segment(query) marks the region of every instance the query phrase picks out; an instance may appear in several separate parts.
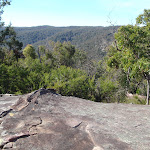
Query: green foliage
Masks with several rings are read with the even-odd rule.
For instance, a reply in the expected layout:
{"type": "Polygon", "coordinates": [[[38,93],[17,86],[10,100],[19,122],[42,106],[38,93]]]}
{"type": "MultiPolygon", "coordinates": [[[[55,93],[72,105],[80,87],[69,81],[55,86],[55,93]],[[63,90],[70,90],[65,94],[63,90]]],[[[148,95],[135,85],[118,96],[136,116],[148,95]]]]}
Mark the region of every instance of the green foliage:
{"type": "Polygon", "coordinates": [[[81,51],[75,48],[76,47],[70,44],[72,43],[68,42],[64,42],[64,43],[49,41],[51,42],[49,42],[51,47],[50,49],[46,49],[45,51],[45,55],[47,60],[51,61],[51,64],[56,67],[56,66],[58,67],[62,65],[64,65],[70,67],[77,68],[81,68],[85,63],[87,60],[86,53],[83,51],[81,51]]]}
{"type": "Polygon", "coordinates": [[[27,86],[28,81],[26,80],[27,76],[27,72],[28,73],[23,67],[19,66],[19,64],[18,63],[14,63],[14,64],[10,66],[4,65],[5,64],[0,65],[0,71],[1,75],[0,82],[1,83],[0,88],[0,93],[14,93],[18,91],[19,91],[23,94],[24,93],[28,90],[26,84],[27,86]]]}
{"type": "Polygon", "coordinates": [[[7,51],[8,54],[10,51],[13,51],[13,55],[14,55],[17,61],[18,61],[18,57],[19,59],[21,55],[20,49],[21,50],[23,45],[22,42],[20,42],[17,40],[16,33],[12,27],[10,26],[7,27],[3,30],[0,32],[1,39],[0,44],[2,46],[1,49],[7,51]]]}
{"type": "Polygon", "coordinates": [[[81,68],[85,67],[85,65],[87,61],[87,55],[85,51],[80,50],[76,49],[74,54],[73,58],[72,58],[74,63],[73,67],[76,68],[81,68]]]}
{"type": "Polygon", "coordinates": [[[5,53],[2,49],[1,47],[0,52],[0,64],[3,63],[5,57],[5,53]]]}
{"type": "MultiPolygon", "coordinates": [[[[150,37],[149,31],[150,27],[149,21],[150,17],[150,10],[144,10],[144,13],[137,18],[137,24],[143,24],[146,26],[140,26],[134,25],[136,26],[131,25],[123,26],[119,28],[117,33],[115,33],[115,43],[109,48],[108,55],[108,65],[111,67],[122,68],[122,69],[127,75],[128,83],[131,82],[130,79],[136,79],[137,82],[142,82],[143,79],[146,79],[148,83],[147,85],[149,90],[150,73],[150,57],[149,53],[150,37]]],[[[149,91],[148,89],[147,91],[147,102],[148,104],[149,95],[149,91]]]]}
{"type": "Polygon", "coordinates": [[[56,89],[60,94],[64,95],[75,96],[83,98],[88,98],[88,94],[89,90],[88,90],[89,88],[88,77],[85,72],[84,72],[79,69],[74,69],[70,67],[62,66],[59,67],[61,68],[53,69],[51,70],[50,74],[46,74],[45,79],[45,83],[47,86],[47,87],[56,89]]]}
{"type": "Polygon", "coordinates": [[[19,64],[17,63],[15,64],[14,64],[8,67],[8,74],[9,88],[6,90],[9,90],[8,93],[14,93],[18,91],[21,93],[25,93],[25,92],[27,89],[27,84],[28,82],[26,78],[28,73],[23,67],[19,66],[19,64]]]}
{"type": "Polygon", "coordinates": [[[4,50],[5,54],[5,56],[3,60],[3,61],[5,64],[10,66],[11,65],[16,61],[16,56],[15,58],[13,50],[10,51],[4,50]]]}
{"type": "Polygon", "coordinates": [[[116,88],[117,88],[114,82],[108,79],[109,78],[103,79],[104,78],[99,78],[98,82],[97,80],[99,92],[100,93],[100,97],[101,101],[105,101],[106,100],[107,102],[111,102],[109,101],[112,100],[113,94],[117,93],[116,92],[116,88]]]}
{"type": "Polygon", "coordinates": [[[57,42],[54,47],[53,52],[54,50],[54,56],[58,62],[58,65],[72,66],[73,65],[73,61],[72,56],[73,58],[75,51],[75,47],[73,45],[72,46],[70,42],[64,42],[63,44],[59,42],[57,42]]]}
{"type": "Polygon", "coordinates": [[[0,87],[0,93],[7,93],[7,89],[9,89],[8,86],[9,85],[8,82],[8,77],[7,66],[3,64],[0,64],[0,84],[1,82],[0,87]]]}
{"type": "Polygon", "coordinates": [[[14,30],[11,26],[9,26],[7,27],[2,30],[0,30],[0,62],[4,63],[3,62],[6,60],[4,59],[8,60],[7,57],[11,57],[9,56],[15,57],[16,60],[19,61],[17,60],[21,57],[21,53],[20,50],[21,50],[23,45],[21,41],[20,43],[17,39],[16,34],[14,30]],[[13,51],[13,55],[12,53],[13,51]]]}
{"type": "Polygon", "coordinates": [[[137,24],[150,25],[150,9],[144,9],[144,13],[139,15],[136,19],[136,22],[137,24]]]}
{"type": "Polygon", "coordinates": [[[26,58],[30,58],[35,59],[36,57],[35,48],[31,45],[29,44],[24,48],[23,53],[23,54],[26,58]]]}
{"type": "Polygon", "coordinates": [[[124,79],[124,75],[122,71],[120,70],[117,71],[117,73],[115,69],[104,70],[103,68],[103,73],[97,78],[96,83],[96,93],[95,98],[96,96],[96,101],[103,102],[123,102],[125,97],[125,88],[124,84],[125,80],[124,79]]]}
{"type": "Polygon", "coordinates": [[[3,44],[4,44],[9,47],[7,48],[10,50],[17,50],[15,49],[20,50],[21,50],[23,45],[21,41],[20,43],[17,39],[16,41],[17,36],[16,38],[16,32],[15,32],[13,27],[9,26],[5,28],[2,32],[2,36],[4,39],[3,40],[3,44]]]}

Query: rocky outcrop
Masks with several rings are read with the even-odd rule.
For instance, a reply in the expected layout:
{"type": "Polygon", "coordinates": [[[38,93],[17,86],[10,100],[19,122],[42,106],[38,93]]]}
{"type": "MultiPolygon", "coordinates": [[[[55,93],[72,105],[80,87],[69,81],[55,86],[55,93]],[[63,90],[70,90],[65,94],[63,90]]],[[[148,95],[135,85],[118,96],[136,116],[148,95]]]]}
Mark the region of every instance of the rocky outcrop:
{"type": "Polygon", "coordinates": [[[52,90],[41,89],[34,92],[26,95],[20,96],[7,96],[7,95],[0,97],[0,149],[25,150],[149,150],[150,148],[150,110],[149,106],[136,105],[128,104],[111,104],[97,103],[73,97],[67,97],[58,95],[52,90]]]}

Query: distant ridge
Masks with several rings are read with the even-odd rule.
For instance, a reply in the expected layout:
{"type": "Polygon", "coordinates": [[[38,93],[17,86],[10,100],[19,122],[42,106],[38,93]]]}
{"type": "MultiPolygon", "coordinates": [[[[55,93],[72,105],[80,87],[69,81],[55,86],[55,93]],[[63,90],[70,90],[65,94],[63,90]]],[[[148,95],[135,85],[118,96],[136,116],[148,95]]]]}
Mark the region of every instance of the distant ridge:
{"type": "Polygon", "coordinates": [[[46,45],[48,48],[48,41],[52,40],[53,41],[57,42],[58,41],[62,42],[67,41],[69,41],[79,49],[86,51],[88,55],[91,59],[93,59],[97,60],[101,58],[105,55],[105,48],[110,44],[111,44],[114,39],[113,36],[119,27],[120,26],[111,26],[107,27],[97,26],[76,26],[62,27],[58,27],[43,25],[45,26],[29,27],[14,27],[15,31],[17,32],[17,36],[20,41],[24,43],[24,48],[27,44],[31,44],[37,48],[40,45],[46,45]]]}

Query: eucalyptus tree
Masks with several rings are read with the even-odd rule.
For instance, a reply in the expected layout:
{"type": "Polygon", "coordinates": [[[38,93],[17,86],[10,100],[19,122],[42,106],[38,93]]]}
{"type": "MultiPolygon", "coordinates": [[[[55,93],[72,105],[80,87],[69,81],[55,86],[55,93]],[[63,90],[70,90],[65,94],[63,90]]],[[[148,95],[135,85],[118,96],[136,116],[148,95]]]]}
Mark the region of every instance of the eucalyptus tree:
{"type": "Polygon", "coordinates": [[[2,28],[4,24],[5,23],[1,21],[3,19],[1,17],[3,13],[3,9],[6,5],[10,5],[10,1],[6,0],[0,0],[0,58],[0,62],[3,62],[4,56],[5,55],[3,51],[2,50],[1,46],[3,42],[3,38],[4,36],[2,30],[2,28]]]}
{"type": "Polygon", "coordinates": [[[66,42],[62,43],[58,42],[56,43],[55,44],[55,45],[53,49],[53,53],[55,57],[58,62],[58,65],[72,66],[74,62],[73,61],[73,57],[75,53],[76,49],[75,50],[75,46],[71,45],[71,44],[70,42],[66,42]]]}
{"type": "Polygon", "coordinates": [[[147,10],[145,9],[143,14],[139,15],[136,19],[136,25],[129,25],[120,27],[115,35],[115,41],[112,46],[110,46],[108,54],[108,62],[109,66],[113,67],[114,66],[117,68],[122,68],[129,78],[135,78],[136,80],[145,79],[147,80],[147,104],[149,104],[149,99],[150,79],[150,9],[147,10]]]}
{"type": "Polygon", "coordinates": [[[0,26],[1,28],[4,24],[4,22],[1,22],[1,16],[3,13],[3,9],[6,5],[10,5],[10,0],[0,0],[0,26]]]}
{"type": "Polygon", "coordinates": [[[18,59],[21,55],[21,51],[23,44],[23,43],[18,40],[17,41],[17,37],[16,32],[15,32],[13,27],[9,26],[5,28],[2,32],[3,37],[2,41],[3,39],[2,43],[2,47],[6,47],[5,48],[9,54],[12,50],[13,51],[13,55],[14,55],[17,61],[18,61],[18,59]]]}
{"type": "Polygon", "coordinates": [[[19,51],[21,50],[23,45],[21,41],[20,43],[17,39],[16,33],[11,25],[7,26],[9,27],[4,27],[4,22],[2,22],[2,18],[1,17],[3,13],[3,9],[6,5],[10,5],[10,0],[0,0],[0,58],[2,63],[4,58],[4,57],[6,53],[8,54],[9,52],[10,54],[12,50],[17,61],[21,54],[19,51]],[[7,51],[7,52],[4,51],[4,49],[7,51]]]}

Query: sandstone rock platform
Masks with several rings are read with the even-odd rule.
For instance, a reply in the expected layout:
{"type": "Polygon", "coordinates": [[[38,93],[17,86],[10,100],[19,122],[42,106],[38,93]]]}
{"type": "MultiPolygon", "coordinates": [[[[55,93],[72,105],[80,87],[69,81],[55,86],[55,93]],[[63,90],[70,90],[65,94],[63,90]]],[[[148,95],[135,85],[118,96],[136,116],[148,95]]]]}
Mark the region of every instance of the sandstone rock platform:
{"type": "Polygon", "coordinates": [[[36,91],[22,96],[7,96],[7,95],[0,97],[0,149],[21,150],[150,150],[150,107],[142,105],[122,104],[115,104],[97,103],[90,101],[78,98],[72,97],[67,97],[59,95],[47,89],[40,89],[36,91]]]}

